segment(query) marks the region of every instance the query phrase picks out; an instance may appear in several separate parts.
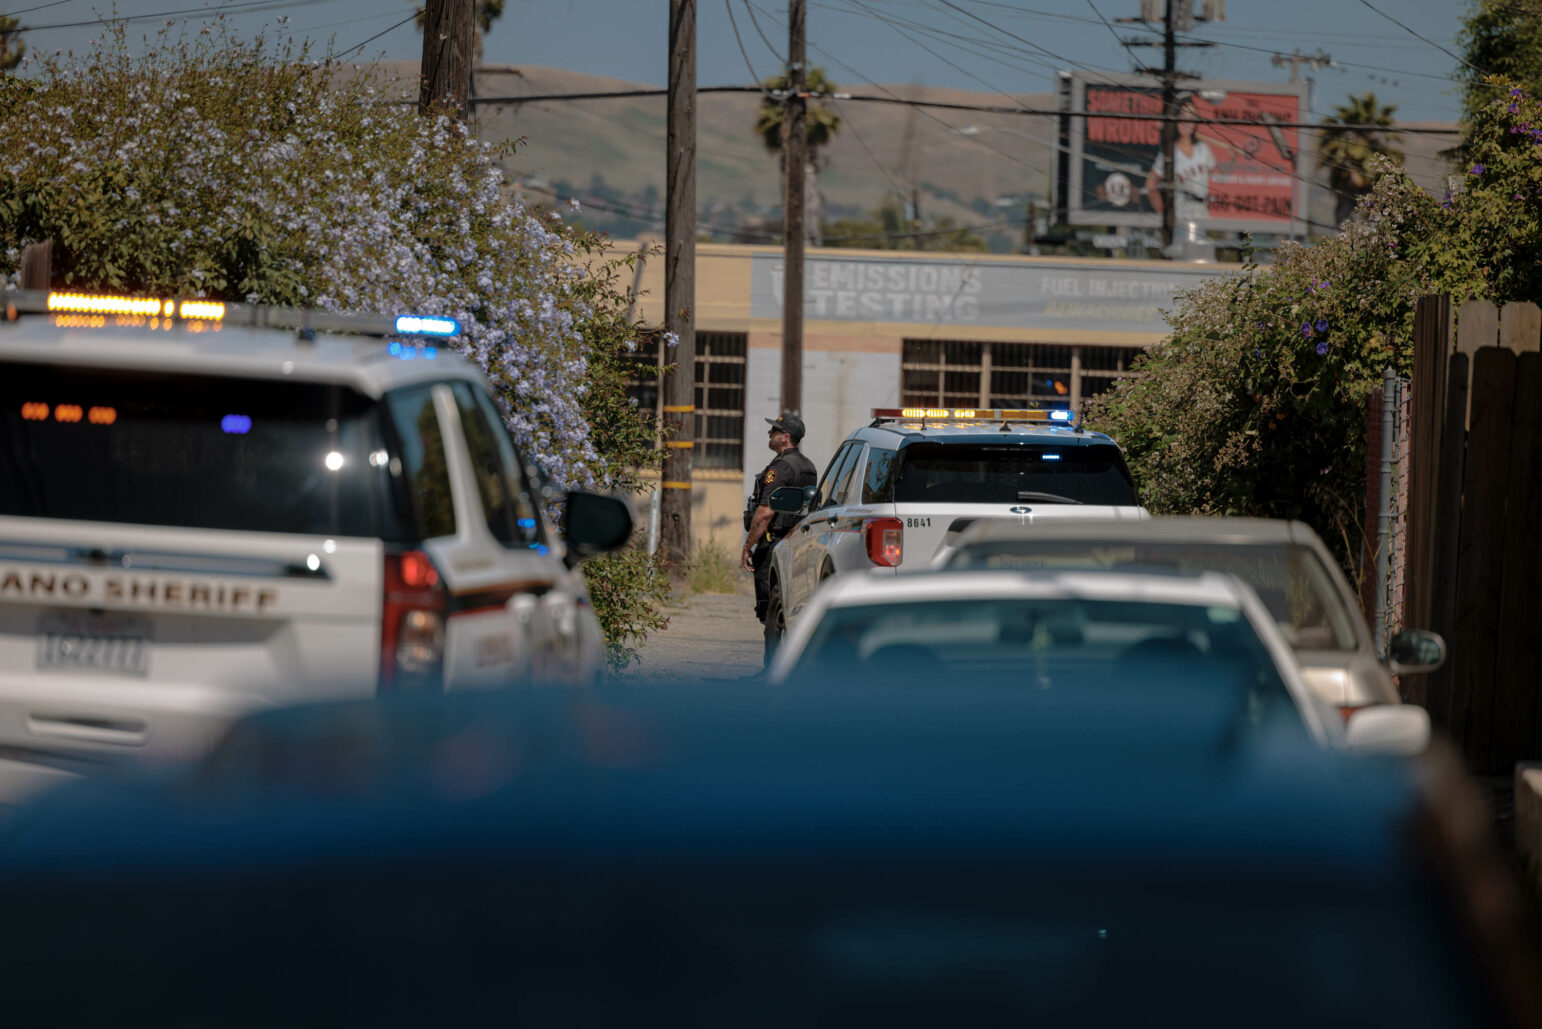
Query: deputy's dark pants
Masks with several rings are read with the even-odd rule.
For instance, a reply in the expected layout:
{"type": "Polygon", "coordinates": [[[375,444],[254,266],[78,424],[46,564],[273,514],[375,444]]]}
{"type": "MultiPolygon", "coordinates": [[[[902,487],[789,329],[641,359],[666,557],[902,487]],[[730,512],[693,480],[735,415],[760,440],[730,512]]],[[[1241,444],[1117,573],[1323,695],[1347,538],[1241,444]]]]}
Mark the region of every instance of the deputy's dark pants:
{"type": "Polygon", "coordinates": [[[755,617],[764,623],[770,598],[770,580],[772,543],[764,540],[751,551],[751,560],[754,571],[753,575],[755,591],[755,617]]]}

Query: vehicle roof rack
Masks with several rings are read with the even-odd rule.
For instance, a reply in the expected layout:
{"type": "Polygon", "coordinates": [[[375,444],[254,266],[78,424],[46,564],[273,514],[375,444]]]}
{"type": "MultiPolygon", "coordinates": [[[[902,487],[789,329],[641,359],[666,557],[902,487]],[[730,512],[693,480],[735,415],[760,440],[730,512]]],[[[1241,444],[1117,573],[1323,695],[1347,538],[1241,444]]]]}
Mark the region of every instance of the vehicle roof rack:
{"type": "Polygon", "coordinates": [[[926,428],[928,423],[977,423],[1000,422],[1004,429],[1012,422],[1045,424],[1053,427],[1080,428],[1076,413],[1068,409],[1011,409],[906,407],[902,408],[872,408],[873,426],[877,427],[885,423],[919,423],[921,428],[926,428]]]}
{"type": "Polygon", "coordinates": [[[453,318],[428,315],[392,315],[336,313],[318,309],[232,303],[198,298],[163,298],[76,292],[28,290],[3,293],[5,319],[13,322],[23,315],[48,314],[82,319],[85,325],[142,325],[163,321],[208,326],[229,325],[243,327],[292,329],[308,340],[318,332],[389,336],[452,337],[460,333],[459,323],[453,318]]]}

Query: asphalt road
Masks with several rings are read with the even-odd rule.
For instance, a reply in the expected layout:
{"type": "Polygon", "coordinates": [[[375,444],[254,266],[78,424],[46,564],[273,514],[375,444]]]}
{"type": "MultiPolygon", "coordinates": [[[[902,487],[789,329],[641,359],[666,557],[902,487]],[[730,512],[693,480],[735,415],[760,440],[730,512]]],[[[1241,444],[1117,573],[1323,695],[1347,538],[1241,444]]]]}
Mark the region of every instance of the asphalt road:
{"type": "Polygon", "coordinates": [[[679,678],[737,681],[762,671],[763,647],[762,627],[753,615],[753,595],[749,590],[736,594],[710,594],[679,595],[666,612],[671,620],[665,630],[651,635],[642,646],[640,660],[618,676],[621,681],[645,682],[679,678]]]}

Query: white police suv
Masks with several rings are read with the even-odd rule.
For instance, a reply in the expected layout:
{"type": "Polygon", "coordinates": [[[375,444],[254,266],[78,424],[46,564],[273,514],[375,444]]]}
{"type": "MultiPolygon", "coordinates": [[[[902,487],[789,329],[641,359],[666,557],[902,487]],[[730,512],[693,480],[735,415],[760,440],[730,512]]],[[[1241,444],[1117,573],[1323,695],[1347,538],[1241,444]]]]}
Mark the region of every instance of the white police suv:
{"type": "Polygon", "coordinates": [[[553,495],[512,441],[480,372],[440,346],[459,328],[449,318],[366,318],[212,302],[11,292],[0,327],[0,763],[77,768],[118,757],[184,756],[210,742],[231,717],[252,708],[325,698],[499,686],[520,678],[586,680],[604,670],[603,638],[575,565],[579,556],[618,545],[630,532],[631,514],[621,500],[569,493],[564,540],[547,521],[542,502],[553,495]]]}
{"type": "Polygon", "coordinates": [[[1146,518],[1121,451],[1110,437],[1083,429],[1072,411],[1063,410],[875,408],[872,423],[853,432],[835,454],[816,487],[779,489],[772,495],[773,508],[805,515],[773,550],[772,594],[766,620],[768,637],[774,640],[803,612],[818,585],[833,576],[854,571],[893,572],[902,566],[925,566],[941,548],[950,545],[966,527],[982,519],[1000,519],[1023,525],[1068,518],[1146,518]]]}

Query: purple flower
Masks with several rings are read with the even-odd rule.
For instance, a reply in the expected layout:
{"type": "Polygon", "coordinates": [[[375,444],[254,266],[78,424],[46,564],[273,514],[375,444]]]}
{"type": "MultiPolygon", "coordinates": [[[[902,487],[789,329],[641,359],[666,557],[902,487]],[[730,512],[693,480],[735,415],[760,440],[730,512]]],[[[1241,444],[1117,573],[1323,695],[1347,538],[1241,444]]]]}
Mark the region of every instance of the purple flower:
{"type": "Polygon", "coordinates": [[[1512,97],[1521,97],[1524,95],[1522,89],[1517,87],[1511,89],[1509,95],[1512,97]]]}
{"type": "Polygon", "coordinates": [[[1305,338],[1310,338],[1313,333],[1311,324],[1307,322],[1303,322],[1300,327],[1301,332],[1305,338]]]}
{"type": "Polygon", "coordinates": [[[1317,354],[1324,357],[1327,353],[1329,348],[1327,341],[1323,341],[1318,343],[1315,349],[1317,354]]]}
{"type": "Polygon", "coordinates": [[[1513,195],[1513,199],[1518,200],[1524,200],[1523,194],[1517,193],[1513,195]]]}
{"type": "MultiPolygon", "coordinates": [[[[1507,112],[1513,114],[1518,113],[1518,105],[1513,103],[1508,105],[1507,112]]],[[[1515,131],[1513,127],[1511,131],[1515,131]]]]}
{"type": "Polygon", "coordinates": [[[1469,171],[1469,175],[1480,176],[1486,171],[1485,166],[1481,163],[1475,163],[1469,171]]]}
{"type": "Polygon", "coordinates": [[[1326,332],[1329,326],[1327,319],[1319,319],[1315,324],[1315,329],[1319,332],[1326,332]]]}
{"type": "Polygon", "coordinates": [[[1262,353],[1261,348],[1255,347],[1255,357],[1261,357],[1262,353]]]}

